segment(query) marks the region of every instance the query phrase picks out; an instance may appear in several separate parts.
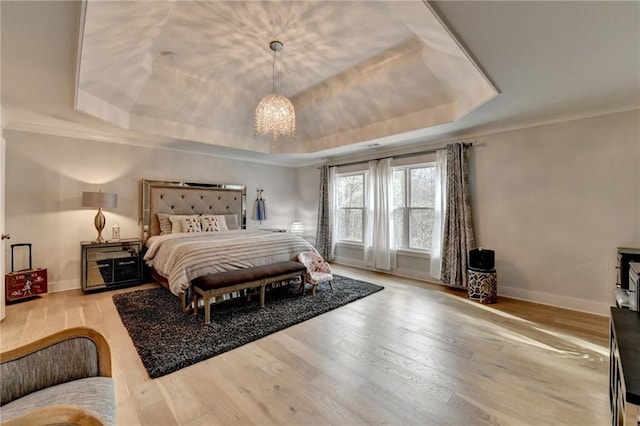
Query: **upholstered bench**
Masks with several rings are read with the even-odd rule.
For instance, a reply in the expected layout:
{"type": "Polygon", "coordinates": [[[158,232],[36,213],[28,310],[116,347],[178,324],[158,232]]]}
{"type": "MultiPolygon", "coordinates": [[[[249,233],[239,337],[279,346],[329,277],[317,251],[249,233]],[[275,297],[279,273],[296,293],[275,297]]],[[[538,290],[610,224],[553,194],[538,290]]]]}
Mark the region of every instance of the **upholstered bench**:
{"type": "Polygon", "coordinates": [[[264,307],[266,285],[298,277],[302,280],[306,269],[303,264],[293,261],[283,261],[277,263],[222,272],[203,276],[192,280],[193,292],[193,314],[197,316],[198,295],[202,296],[205,310],[205,325],[210,324],[210,303],[212,298],[225,294],[252,288],[259,288],[260,294],[260,307],[264,307]]]}

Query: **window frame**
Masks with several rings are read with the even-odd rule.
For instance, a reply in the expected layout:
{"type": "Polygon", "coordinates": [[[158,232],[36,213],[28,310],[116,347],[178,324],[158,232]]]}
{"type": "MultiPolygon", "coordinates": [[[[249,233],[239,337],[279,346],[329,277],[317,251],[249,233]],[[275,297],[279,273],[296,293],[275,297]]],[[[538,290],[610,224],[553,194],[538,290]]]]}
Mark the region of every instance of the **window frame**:
{"type": "Polygon", "coordinates": [[[336,203],[335,208],[336,212],[335,214],[337,219],[336,223],[338,227],[336,234],[336,243],[361,247],[363,247],[365,241],[366,223],[368,206],[367,187],[368,171],[362,170],[358,171],[340,173],[336,173],[336,192],[335,190],[336,203]],[[342,207],[338,205],[338,196],[337,183],[340,178],[351,176],[355,176],[360,174],[363,178],[363,200],[362,198],[363,203],[362,207],[342,207]],[[340,221],[339,219],[341,210],[362,210],[361,240],[340,239],[340,221]]]}

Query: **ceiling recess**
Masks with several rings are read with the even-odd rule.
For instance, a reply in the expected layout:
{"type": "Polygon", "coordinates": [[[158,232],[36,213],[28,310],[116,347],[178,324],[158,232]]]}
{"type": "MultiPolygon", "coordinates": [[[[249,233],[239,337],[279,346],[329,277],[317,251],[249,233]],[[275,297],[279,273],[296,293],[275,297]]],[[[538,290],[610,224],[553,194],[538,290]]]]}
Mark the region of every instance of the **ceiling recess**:
{"type": "Polygon", "coordinates": [[[422,1],[388,2],[283,1],[279,2],[188,1],[160,2],[151,10],[145,2],[116,2],[88,0],[83,21],[75,109],[126,129],[148,134],[262,153],[312,153],[370,141],[458,120],[499,93],[429,5],[422,1]],[[281,94],[290,99],[295,109],[297,125],[296,143],[265,143],[253,136],[254,111],[258,102],[270,92],[272,53],[264,44],[273,34],[286,34],[287,54],[278,58],[281,94]],[[265,15],[275,25],[264,26],[265,15]]]}

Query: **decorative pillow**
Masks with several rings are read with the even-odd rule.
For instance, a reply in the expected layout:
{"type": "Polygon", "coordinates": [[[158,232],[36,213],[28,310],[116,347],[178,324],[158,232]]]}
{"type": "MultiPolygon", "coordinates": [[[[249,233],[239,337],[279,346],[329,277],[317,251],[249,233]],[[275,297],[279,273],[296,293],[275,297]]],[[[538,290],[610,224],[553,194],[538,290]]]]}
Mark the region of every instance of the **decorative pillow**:
{"type": "Polygon", "coordinates": [[[228,230],[235,230],[239,229],[237,218],[237,214],[226,214],[224,216],[226,224],[228,230]]]}
{"type": "Polygon", "coordinates": [[[172,224],[169,218],[170,216],[169,214],[159,213],[157,215],[161,232],[161,235],[171,234],[172,232],[172,224]]]}
{"type": "Polygon", "coordinates": [[[221,215],[202,215],[200,218],[202,226],[202,230],[205,232],[211,232],[226,231],[228,230],[225,219],[225,216],[221,215]]]}
{"type": "Polygon", "coordinates": [[[203,231],[201,230],[200,224],[198,215],[170,215],[169,218],[172,225],[171,233],[199,232],[203,231]]]}
{"type": "Polygon", "coordinates": [[[189,233],[198,232],[202,232],[200,221],[198,215],[191,215],[182,219],[182,228],[183,232],[189,233]]]}

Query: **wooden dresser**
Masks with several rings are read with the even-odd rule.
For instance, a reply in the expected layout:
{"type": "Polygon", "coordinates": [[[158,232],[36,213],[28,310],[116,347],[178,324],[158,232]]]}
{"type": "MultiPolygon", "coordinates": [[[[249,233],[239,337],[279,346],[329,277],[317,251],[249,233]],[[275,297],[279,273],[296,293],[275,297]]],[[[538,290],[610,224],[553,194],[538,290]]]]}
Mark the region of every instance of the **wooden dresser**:
{"type": "Polygon", "coordinates": [[[612,307],[610,322],[610,387],[609,391],[612,419],[611,425],[628,426],[640,426],[640,312],[612,307]]]}

